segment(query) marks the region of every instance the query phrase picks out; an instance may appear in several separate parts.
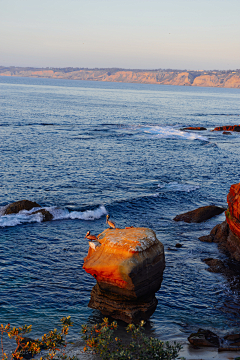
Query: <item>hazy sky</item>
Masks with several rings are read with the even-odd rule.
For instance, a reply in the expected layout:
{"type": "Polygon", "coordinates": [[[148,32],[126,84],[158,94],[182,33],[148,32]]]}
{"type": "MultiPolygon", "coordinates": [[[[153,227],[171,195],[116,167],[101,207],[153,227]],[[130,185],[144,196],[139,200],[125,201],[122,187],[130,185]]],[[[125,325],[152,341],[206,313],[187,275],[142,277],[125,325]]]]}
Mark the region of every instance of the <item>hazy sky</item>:
{"type": "Polygon", "coordinates": [[[190,69],[233,69],[240,68],[240,0],[0,0],[0,65],[9,66],[58,67],[113,67],[155,69],[159,68],[190,69]]]}

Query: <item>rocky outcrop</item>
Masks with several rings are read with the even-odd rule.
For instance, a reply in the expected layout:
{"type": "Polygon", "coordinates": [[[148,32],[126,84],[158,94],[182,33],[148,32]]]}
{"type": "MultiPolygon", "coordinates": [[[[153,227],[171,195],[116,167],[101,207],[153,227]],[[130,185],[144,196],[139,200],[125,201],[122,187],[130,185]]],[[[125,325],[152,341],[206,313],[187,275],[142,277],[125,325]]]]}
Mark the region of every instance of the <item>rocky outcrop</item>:
{"type": "Polygon", "coordinates": [[[49,221],[53,219],[53,215],[48,211],[44,209],[42,209],[40,205],[35,202],[34,202],[27,200],[22,200],[12,203],[5,207],[5,209],[3,215],[7,215],[19,213],[20,211],[25,210],[29,211],[33,209],[34,208],[40,208],[35,211],[30,214],[34,214],[41,213],[41,214],[43,218],[42,220],[45,221],[49,221]]]}
{"type": "Polygon", "coordinates": [[[226,212],[226,220],[230,228],[234,235],[240,238],[240,182],[239,184],[235,184],[230,187],[230,190],[227,197],[228,206],[228,210],[226,212]]]}
{"type": "Polygon", "coordinates": [[[225,126],[215,127],[213,131],[224,131],[226,135],[226,132],[232,131],[235,132],[240,132],[240,125],[227,125],[229,126],[225,126]]]}
{"type": "Polygon", "coordinates": [[[32,213],[33,214],[41,213],[42,215],[42,221],[51,221],[53,219],[53,215],[48,211],[44,209],[39,209],[41,210],[38,210],[32,213]]]}
{"type": "Polygon", "coordinates": [[[225,212],[226,220],[222,223],[215,226],[210,233],[210,235],[200,237],[200,241],[214,242],[218,243],[220,248],[227,251],[231,256],[234,260],[240,261],[240,183],[231,186],[229,193],[227,197],[228,207],[227,211],[225,212]]]}
{"type": "Polygon", "coordinates": [[[204,347],[218,347],[218,352],[225,351],[239,351],[240,349],[240,334],[231,334],[227,335],[222,338],[217,335],[211,331],[209,330],[202,329],[198,329],[198,333],[192,333],[188,338],[188,340],[193,347],[195,348],[204,347]]]}
{"type": "Polygon", "coordinates": [[[203,131],[208,129],[204,127],[186,127],[181,129],[182,130],[188,130],[199,131],[203,131]]]}
{"type": "Polygon", "coordinates": [[[142,320],[148,319],[156,309],[157,301],[155,294],[160,288],[163,276],[163,271],[165,267],[164,247],[157,238],[153,230],[146,228],[127,228],[125,229],[107,229],[98,236],[98,240],[101,245],[94,249],[90,246],[87,257],[84,260],[83,268],[97,280],[97,282],[92,291],[89,307],[100,310],[103,315],[112,317],[116,319],[120,319],[128,323],[132,322],[137,323],[142,320]]]}
{"type": "Polygon", "coordinates": [[[21,212],[19,211],[25,210],[29,211],[30,210],[33,208],[40,208],[41,206],[35,202],[34,202],[27,200],[22,200],[10,204],[6,207],[5,212],[6,215],[21,212]]]}
{"type": "Polygon", "coordinates": [[[220,214],[226,210],[225,208],[219,207],[218,206],[210,205],[211,206],[207,206],[201,207],[192,211],[178,215],[172,220],[177,221],[183,221],[189,223],[199,223],[207,220],[215,216],[220,214]]]}
{"type": "Polygon", "coordinates": [[[210,267],[207,269],[209,272],[218,273],[223,273],[227,271],[227,270],[223,261],[219,259],[207,258],[202,261],[207,264],[210,267]]]}
{"type": "Polygon", "coordinates": [[[215,334],[209,330],[199,329],[197,333],[192,333],[188,338],[189,343],[195,347],[202,347],[206,346],[215,347],[219,347],[220,344],[219,337],[215,334]]]}

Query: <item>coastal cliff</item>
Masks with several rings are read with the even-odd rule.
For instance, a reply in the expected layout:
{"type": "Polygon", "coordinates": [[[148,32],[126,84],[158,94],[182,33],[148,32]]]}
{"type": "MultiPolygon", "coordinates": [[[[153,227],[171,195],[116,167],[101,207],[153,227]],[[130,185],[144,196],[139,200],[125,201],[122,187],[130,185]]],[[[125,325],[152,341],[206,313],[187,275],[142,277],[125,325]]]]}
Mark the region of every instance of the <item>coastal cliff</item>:
{"type": "Polygon", "coordinates": [[[182,70],[164,70],[160,69],[156,70],[131,70],[114,68],[106,69],[69,68],[35,68],[13,67],[6,67],[0,66],[0,76],[32,77],[37,78],[49,78],[60,79],[83,80],[102,81],[113,82],[138,83],[150,84],[173,85],[198,86],[205,87],[215,87],[236,88],[240,88],[240,70],[230,71],[222,71],[216,70],[212,71],[196,70],[198,71],[182,70]]]}

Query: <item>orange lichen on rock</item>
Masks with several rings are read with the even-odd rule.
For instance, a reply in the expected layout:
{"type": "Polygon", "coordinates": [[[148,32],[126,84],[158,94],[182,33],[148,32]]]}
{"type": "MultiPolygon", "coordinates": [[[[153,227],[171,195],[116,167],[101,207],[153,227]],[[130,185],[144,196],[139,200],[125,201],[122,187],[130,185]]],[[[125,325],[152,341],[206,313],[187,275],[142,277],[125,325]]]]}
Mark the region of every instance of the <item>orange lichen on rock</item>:
{"type": "Polygon", "coordinates": [[[120,319],[128,323],[137,322],[148,319],[156,309],[157,301],[155,294],[160,288],[163,277],[163,273],[165,266],[164,248],[161,242],[157,239],[153,230],[146,228],[137,228],[130,227],[123,229],[107,229],[97,237],[100,244],[95,249],[89,248],[88,254],[84,261],[83,269],[97,279],[97,283],[92,289],[89,307],[100,310],[104,316],[111,316],[116,319],[120,319]]]}
{"type": "Polygon", "coordinates": [[[213,132],[214,131],[229,131],[240,132],[240,125],[229,125],[225,126],[222,126],[214,128],[213,132]]]}
{"type": "MultiPolygon", "coordinates": [[[[145,228],[131,228],[127,229],[108,229],[98,236],[98,239],[101,244],[95,251],[89,250],[87,257],[84,260],[84,270],[94,276],[99,283],[104,283],[126,289],[130,290],[134,290],[138,282],[136,279],[136,269],[140,269],[144,266],[149,270],[153,267],[156,261],[160,257],[164,265],[164,257],[163,246],[156,237],[155,233],[151,229],[145,228]]],[[[162,272],[164,267],[163,265],[162,265],[162,272]]]]}
{"type": "Polygon", "coordinates": [[[227,197],[228,206],[228,210],[226,212],[226,219],[233,234],[239,238],[239,247],[240,245],[240,182],[239,184],[235,184],[231,186],[229,193],[227,197]]]}

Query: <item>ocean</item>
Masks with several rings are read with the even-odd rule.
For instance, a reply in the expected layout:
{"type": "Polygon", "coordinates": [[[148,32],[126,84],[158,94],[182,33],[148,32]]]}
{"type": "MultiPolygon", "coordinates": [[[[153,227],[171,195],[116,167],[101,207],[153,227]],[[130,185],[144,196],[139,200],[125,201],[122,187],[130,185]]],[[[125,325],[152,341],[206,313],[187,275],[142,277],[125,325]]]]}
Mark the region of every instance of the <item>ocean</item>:
{"type": "MultiPolygon", "coordinates": [[[[0,211],[0,323],[18,326],[25,324],[33,325],[32,336],[38,336],[58,326],[60,318],[71,315],[74,324],[69,337],[77,341],[82,324],[100,322],[102,317],[99,311],[88,308],[91,290],[96,280],[82,269],[84,259],[88,250],[88,242],[84,237],[89,230],[96,235],[106,229],[106,213],[110,214],[118,227],[139,226],[152,228],[165,247],[166,265],[161,288],[157,293],[158,307],[146,325],[146,331],[163,340],[176,340],[186,344],[189,334],[201,327],[222,334],[240,331],[240,302],[239,291],[223,275],[207,272],[208,267],[202,260],[209,257],[225,259],[225,255],[218,250],[217,245],[200,242],[198,237],[209,233],[214,226],[224,220],[224,214],[199,224],[189,224],[173,221],[175,215],[206,205],[226,206],[226,198],[231,184],[240,182],[240,133],[229,135],[210,131],[216,126],[240,124],[240,93],[238,89],[173,86],[8,77],[0,77],[0,151],[1,157],[0,180],[0,208],[17,200],[27,199],[36,202],[51,212],[55,218],[50,222],[41,222],[41,216],[27,213],[5,215],[0,211]],[[184,126],[205,126],[207,131],[181,131],[184,126]],[[177,243],[184,246],[176,251],[167,250],[177,243]]],[[[120,329],[124,327],[124,323],[119,322],[120,329]]]]}

